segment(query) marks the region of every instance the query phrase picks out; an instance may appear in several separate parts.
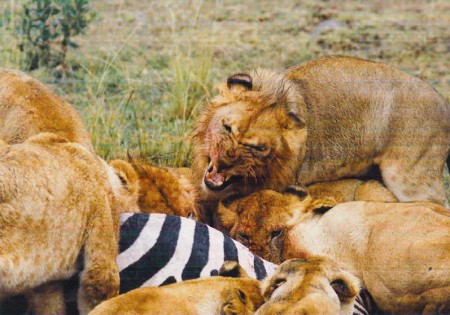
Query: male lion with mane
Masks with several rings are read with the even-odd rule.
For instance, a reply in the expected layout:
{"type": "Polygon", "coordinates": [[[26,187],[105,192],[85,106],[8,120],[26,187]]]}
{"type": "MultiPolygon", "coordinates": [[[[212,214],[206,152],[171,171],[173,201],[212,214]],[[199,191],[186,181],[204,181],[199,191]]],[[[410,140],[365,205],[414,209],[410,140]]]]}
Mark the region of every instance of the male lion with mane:
{"type": "Polygon", "coordinates": [[[193,168],[196,185],[202,189],[201,203],[216,205],[218,200],[235,193],[246,195],[261,189],[270,189],[282,191],[289,185],[299,182],[305,185],[344,178],[365,176],[374,164],[379,167],[384,184],[401,202],[416,201],[429,201],[441,204],[446,203],[443,175],[443,169],[450,150],[450,104],[428,84],[398,69],[381,63],[350,57],[323,57],[286,70],[280,73],[264,69],[255,70],[247,74],[232,75],[220,88],[220,93],[210,101],[199,117],[193,136],[194,146],[194,159],[193,168]]]}

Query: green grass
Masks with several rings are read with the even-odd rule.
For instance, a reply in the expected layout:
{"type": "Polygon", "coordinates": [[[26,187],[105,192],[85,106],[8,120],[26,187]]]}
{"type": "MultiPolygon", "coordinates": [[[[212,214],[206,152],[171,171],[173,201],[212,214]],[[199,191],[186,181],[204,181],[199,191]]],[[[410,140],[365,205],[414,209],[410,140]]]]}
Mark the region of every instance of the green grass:
{"type": "MultiPolygon", "coordinates": [[[[191,160],[188,140],[193,121],[201,106],[214,92],[214,85],[232,73],[262,66],[278,69],[282,69],[322,55],[337,54],[356,56],[384,62],[398,67],[429,82],[449,100],[450,66],[449,50],[450,26],[448,20],[450,5],[446,0],[424,1],[320,1],[306,0],[296,4],[289,0],[273,1],[158,1],[113,0],[109,1],[91,1],[91,7],[97,14],[86,33],[74,39],[81,47],[69,52],[68,60],[72,68],[67,75],[57,79],[54,70],[40,69],[30,74],[50,85],[78,109],[91,132],[98,154],[107,159],[125,156],[127,150],[159,165],[188,166],[191,160]],[[317,24],[331,18],[342,24],[341,28],[325,31],[316,37],[310,36],[317,24]]],[[[20,4],[13,0],[0,2],[0,67],[23,68],[23,57],[17,46],[19,39],[13,36],[13,25],[19,22],[20,4]]]]}

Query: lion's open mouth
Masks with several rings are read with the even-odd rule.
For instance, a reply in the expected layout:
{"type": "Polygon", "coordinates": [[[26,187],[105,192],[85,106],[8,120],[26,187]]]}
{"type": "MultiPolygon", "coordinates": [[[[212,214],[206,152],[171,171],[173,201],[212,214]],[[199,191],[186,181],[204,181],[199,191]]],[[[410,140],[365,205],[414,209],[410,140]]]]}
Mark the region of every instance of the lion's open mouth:
{"type": "Polygon", "coordinates": [[[206,170],[204,177],[204,182],[207,188],[211,190],[216,191],[222,190],[224,189],[232,183],[233,177],[229,175],[224,175],[223,173],[219,172],[216,166],[211,163],[210,164],[206,170]]]}

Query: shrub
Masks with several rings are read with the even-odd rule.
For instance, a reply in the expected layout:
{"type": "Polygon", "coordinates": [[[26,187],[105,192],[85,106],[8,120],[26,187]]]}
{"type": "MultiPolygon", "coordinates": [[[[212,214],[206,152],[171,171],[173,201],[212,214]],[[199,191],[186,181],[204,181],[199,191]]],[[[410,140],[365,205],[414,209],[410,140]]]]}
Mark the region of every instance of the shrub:
{"type": "Polygon", "coordinates": [[[28,0],[23,7],[21,28],[22,40],[20,48],[26,55],[26,69],[33,70],[42,66],[49,67],[64,66],[67,53],[69,47],[76,48],[79,46],[71,39],[84,31],[93,16],[89,11],[88,4],[88,0],[28,0]]]}

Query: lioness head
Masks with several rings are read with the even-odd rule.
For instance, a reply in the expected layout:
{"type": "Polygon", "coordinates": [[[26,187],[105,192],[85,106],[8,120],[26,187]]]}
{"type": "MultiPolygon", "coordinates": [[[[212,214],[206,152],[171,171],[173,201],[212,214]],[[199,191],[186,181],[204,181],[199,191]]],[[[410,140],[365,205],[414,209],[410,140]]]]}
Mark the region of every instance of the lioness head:
{"type": "Polygon", "coordinates": [[[357,279],[349,273],[339,268],[336,263],[327,258],[319,256],[311,256],[307,259],[295,259],[289,260],[281,264],[277,269],[274,275],[264,280],[262,287],[263,298],[267,301],[258,311],[257,314],[274,314],[278,312],[285,314],[352,314],[354,301],[359,291],[359,283],[357,279]]]}
{"type": "Polygon", "coordinates": [[[135,161],[128,162],[121,160],[112,160],[110,164],[118,176],[122,184],[123,189],[131,196],[135,198],[139,209],[135,211],[125,209],[125,212],[158,213],[163,213],[171,215],[177,215],[194,219],[198,218],[194,197],[184,177],[185,170],[168,170],[163,168],[159,168],[146,163],[135,161]]]}
{"type": "Polygon", "coordinates": [[[220,199],[237,192],[243,195],[247,195],[260,188],[277,189],[295,181],[299,161],[304,158],[306,143],[306,115],[298,104],[304,101],[293,85],[280,74],[267,70],[260,69],[247,74],[236,74],[229,77],[226,83],[221,86],[219,95],[213,98],[199,117],[194,134],[194,158],[193,169],[196,182],[206,194],[206,199],[220,199]]]}
{"type": "Polygon", "coordinates": [[[236,199],[232,197],[225,199],[219,203],[218,212],[221,221],[224,228],[230,231],[231,237],[237,240],[249,248],[254,253],[274,263],[280,263],[287,259],[305,255],[309,253],[296,253],[296,256],[291,256],[291,243],[289,240],[289,231],[304,217],[311,215],[311,213],[319,213],[322,209],[329,208],[337,204],[333,198],[324,197],[312,198],[304,186],[294,185],[288,187],[284,193],[280,193],[272,190],[262,190],[245,197],[236,199]]]}

